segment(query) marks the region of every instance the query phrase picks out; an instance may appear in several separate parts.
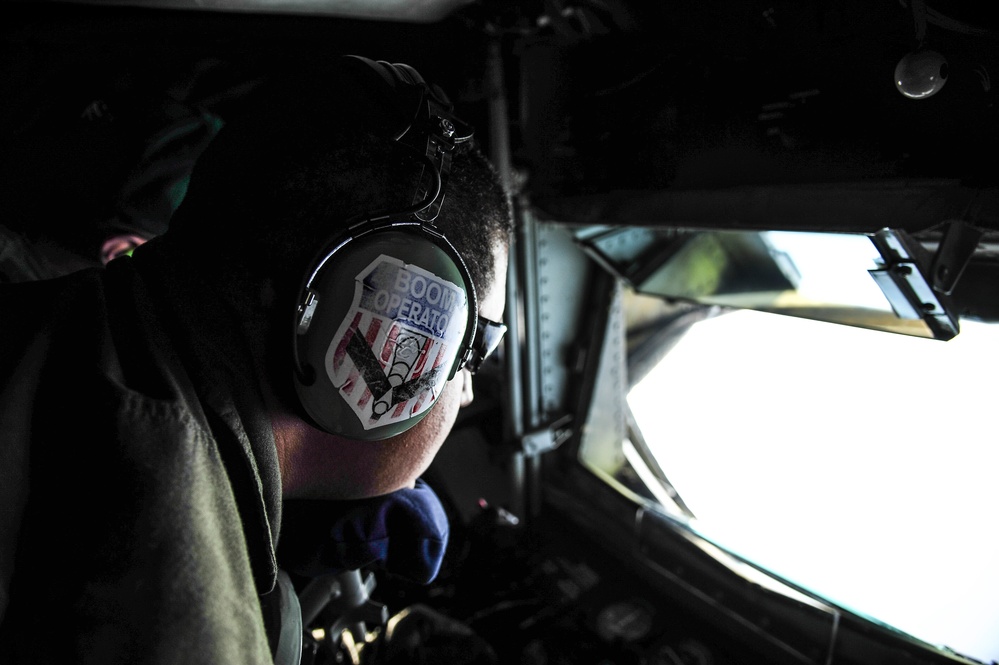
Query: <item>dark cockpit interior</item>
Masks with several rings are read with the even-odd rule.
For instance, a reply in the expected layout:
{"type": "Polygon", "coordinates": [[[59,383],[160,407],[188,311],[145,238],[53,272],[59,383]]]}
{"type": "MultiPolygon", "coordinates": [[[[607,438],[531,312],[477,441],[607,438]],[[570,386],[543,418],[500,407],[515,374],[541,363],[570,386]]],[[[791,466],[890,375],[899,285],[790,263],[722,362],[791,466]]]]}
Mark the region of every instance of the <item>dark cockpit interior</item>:
{"type": "MultiPolygon", "coordinates": [[[[509,275],[506,342],[476,377],[476,395],[425,478],[447,507],[452,533],[441,572],[431,584],[415,584],[378,567],[296,584],[306,612],[302,664],[434,662],[698,664],[772,663],[837,665],[981,663],[999,661],[999,614],[984,615],[968,646],[947,644],[837,599],[718,542],[697,527],[698,509],[680,487],[655,435],[637,422],[627,394],[700,323],[740,310],[877,331],[885,338],[948,345],[999,319],[999,107],[990,76],[999,74],[999,23],[985,5],[967,0],[787,1],[664,3],[627,0],[428,0],[416,3],[363,0],[166,0],[8,3],[4,4],[0,157],[0,283],[46,279],[107,261],[164,232],[184,195],[192,166],[223,125],[250,104],[261,81],[346,53],[414,65],[448,90],[512,193],[517,222],[509,275]]],[[[972,418],[933,407],[952,386],[923,382],[927,367],[914,358],[903,367],[870,367],[882,384],[915,383],[922,398],[899,413],[875,404],[827,409],[881,412],[908,441],[926,413],[946,422],[972,418]]],[[[994,529],[966,536],[920,521],[921,538],[999,554],[994,529]]],[[[988,393],[995,351],[952,381],[988,393]]],[[[976,426],[982,467],[996,461],[994,424],[976,426]]],[[[707,392],[698,398],[725,420],[727,407],[707,392]]],[[[976,507],[986,524],[999,510],[992,500],[976,507]]],[[[769,437],[768,430],[745,430],[746,447],[769,437]]],[[[787,420],[783,401],[772,401],[769,420],[787,420]]],[[[703,367],[719,383],[727,382],[726,367],[703,367]]],[[[807,448],[821,422],[798,434],[807,448]]],[[[995,578],[980,583],[986,594],[999,591],[995,578]]],[[[786,458],[789,478],[807,475],[786,458]]],[[[917,595],[933,584],[913,577],[917,595]]]]}

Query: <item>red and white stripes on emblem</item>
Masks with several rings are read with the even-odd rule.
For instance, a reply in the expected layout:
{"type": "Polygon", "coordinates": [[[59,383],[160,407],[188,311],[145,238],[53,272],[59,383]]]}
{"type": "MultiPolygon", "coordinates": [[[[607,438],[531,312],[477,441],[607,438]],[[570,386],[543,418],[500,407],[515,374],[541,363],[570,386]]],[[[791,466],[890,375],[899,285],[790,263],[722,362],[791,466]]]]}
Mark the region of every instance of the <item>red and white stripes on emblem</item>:
{"type": "MultiPolygon", "coordinates": [[[[349,343],[355,334],[363,334],[368,347],[372,349],[380,367],[384,372],[393,363],[399,338],[405,338],[407,330],[397,322],[389,322],[378,316],[362,311],[356,311],[350,324],[337,343],[331,358],[330,376],[347,376],[340,388],[341,394],[352,401],[358,410],[367,410],[374,396],[347,351],[349,343]],[[386,325],[391,325],[381,349],[375,349],[376,341],[386,325]]],[[[406,382],[418,380],[427,370],[428,363],[432,369],[438,369],[446,360],[447,345],[431,337],[419,335],[423,340],[417,360],[405,378],[406,382]],[[428,361],[433,355],[433,362],[428,361]]],[[[407,417],[411,414],[419,413],[426,402],[432,399],[437,386],[429,386],[412,398],[395,405],[390,420],[407,417]]]]}
{"type": "MultiPolygon", "coordinates": [[[[434,387],[429,387],[413,398],[410,413],[419,413],[426,398],[434,393],[434,387]]],[[[432,370],[437,368],[442,364],[445,359],[445,353],[446,345],[440,344],[438,348],[438,352],[431,368],[432,370]]],[[[426,344],[421,355],[420,364],[417,370],[414,374],[413,378],[418,378],[422,373],[424,367],[425,367],[428,348],[426,344]]],[[[393,417],[401,417],[407,406],[407,402],[403,402],[396,407],[393,417]]]]}

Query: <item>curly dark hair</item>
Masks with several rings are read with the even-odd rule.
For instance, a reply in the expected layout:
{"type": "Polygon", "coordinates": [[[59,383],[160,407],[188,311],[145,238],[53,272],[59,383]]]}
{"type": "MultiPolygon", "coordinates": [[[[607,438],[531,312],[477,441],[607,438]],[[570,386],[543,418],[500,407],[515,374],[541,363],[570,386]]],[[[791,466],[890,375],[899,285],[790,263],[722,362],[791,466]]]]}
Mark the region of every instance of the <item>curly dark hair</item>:
{"type": "MultiPolygon", "coordinates": [[[[285,294],[298,288],[303,272],[319,250],[353,223],[375,212],[405,209],[413,203],[423,163],[415,152],[395,141],[390,128],[398,124],[398,109],[384,99],[384,92],[334,66],[265,85],[242,115],[229,121],[195,166],[184,203],[174,216],[169,233],[176,237],[187,235],[187,246],[202,248],[206,264],[240,261],[253,273],[271,277],[285,294]]],[[[510,200],[493,165],[473,141],[456,147],[442,208],[436,224],[463,257],[478,291],[499,277],[492,274],[492,247],[508,245],[512,227],[510,200]]]]}

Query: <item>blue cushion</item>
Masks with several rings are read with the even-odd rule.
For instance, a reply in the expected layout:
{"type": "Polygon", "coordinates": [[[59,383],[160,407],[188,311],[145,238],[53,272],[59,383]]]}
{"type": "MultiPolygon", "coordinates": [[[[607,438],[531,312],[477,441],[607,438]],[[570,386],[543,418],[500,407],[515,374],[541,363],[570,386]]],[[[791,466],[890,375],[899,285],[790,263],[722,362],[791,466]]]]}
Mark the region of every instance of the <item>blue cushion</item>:
{"type": "Polygon", "coordinates": [[[281,533],[278,551],[279,565],[290,572],[311,577],[377,564],[390,572],[424,584],[431,582],[439,572],[448,541],[449,527],[447,516],[439,498],[426,482],[419,478],[413,489],[403,489],[387,495],[361,500],[345,501],[289,500],[284,502],[281,533]]]}

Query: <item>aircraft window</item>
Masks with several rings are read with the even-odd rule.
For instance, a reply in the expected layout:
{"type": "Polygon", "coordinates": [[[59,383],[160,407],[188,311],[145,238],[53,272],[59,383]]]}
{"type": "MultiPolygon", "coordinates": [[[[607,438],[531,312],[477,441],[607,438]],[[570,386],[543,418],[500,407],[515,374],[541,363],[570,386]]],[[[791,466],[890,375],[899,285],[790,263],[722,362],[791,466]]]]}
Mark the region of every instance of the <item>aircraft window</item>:
{"type": "MultiPolygon", "coordinates": [[[[999,372],[999,325],[963,320],[959,336],[944,342],[749,310],[715,311],[688,327],[630,389],[627,400],[642,437],[674,490],[694,515],[689,526],[712,542],[846,608],[924,640],[986,662],[999,659],[999,567],[999,535],[994,527],[999,508],[994,475],[999,463],[995,432],[994,391],[986,387],[999,372]]],[[[628,292],[625,300],[644,301],[647,297],[628,292]]]]}
{"type": "Polygon", "coordinates": [[[584,250],[640,293],[676,300],[764,311],[923,337],[949,339],[958,333],[954,304],[934,291],[927,276],[933,251],[902,230],[883,229],[873,234],[787,231],[684,231],[667,228],[619,227],[589,227],[576,234],[584,250]]]}

